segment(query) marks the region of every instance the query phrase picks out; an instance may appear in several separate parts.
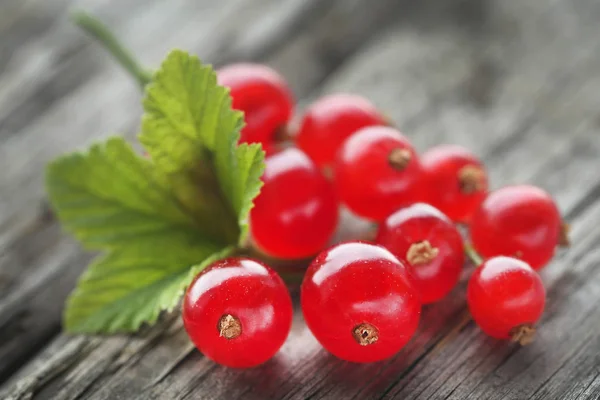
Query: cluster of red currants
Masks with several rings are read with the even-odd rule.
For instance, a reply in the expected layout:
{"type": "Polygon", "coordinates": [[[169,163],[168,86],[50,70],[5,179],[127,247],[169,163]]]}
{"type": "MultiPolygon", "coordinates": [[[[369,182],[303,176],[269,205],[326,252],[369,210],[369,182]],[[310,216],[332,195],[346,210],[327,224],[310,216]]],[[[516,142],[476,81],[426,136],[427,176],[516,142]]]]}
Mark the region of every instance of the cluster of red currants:
{"type": "MultiPolygon", "coordinates": [[[[467,150],[457,146],[439,146],[419,155],[405,136],[390,126],[387,120],[368,100],[352,95],[325,96],[308,107],[297,130],[291,136],[297,147],[277,143],[293,113],[293,100],[285,81],[274,71],[262,65],[236,64],[218,71],[219,83],[230,88],[234,107],[245,112],[246,123],[240,141],[261,143],[267,153],[263,187],[250,214],[251,235],[257,250],[274,258],[292,259],[316,256],[305,273],[301,289],[301,305],[306,324],[323,347],[341,359],[357,362],[379,361],[397,353],[416,332],[422,305],[440,301],[457,285],[468,254],[478,266],[469,278],[466,300],[474,320],[489,336],[526,343],[531,339],[544,308],[545,290],[537,271],[551,260],[557,246],[566,240],[563,222],[553,199],[541,189],[527,185],[505,187],[489,192],[486,172],[481,162],[467,150]],[[379,225],[375,240],[344,242],[326,250],[337,227],[340,202],[357,215],[379,225]],[[466,246],[457,224],[467,226],[471,245],[466,246]],[[486,259],[478,262],[478,254],[486,259]]],[[[263,263],[249,258],[229,258],[215,263],[196,278],[187,291],[183,306],[183,321],[192,340],[205,355],[219,363],[233,367],[250,367],[266,361],[278,351],[290,332],[293,311],[289,292],[279,275],[263,263]]]]}

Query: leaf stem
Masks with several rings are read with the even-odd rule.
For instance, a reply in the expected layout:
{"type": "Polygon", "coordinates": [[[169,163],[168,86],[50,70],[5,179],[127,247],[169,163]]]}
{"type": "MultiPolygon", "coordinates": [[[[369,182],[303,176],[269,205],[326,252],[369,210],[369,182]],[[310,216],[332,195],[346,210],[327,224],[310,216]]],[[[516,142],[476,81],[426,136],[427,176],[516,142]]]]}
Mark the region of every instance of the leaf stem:
{"type": "Polygon", "coordinates": [[[482,258],[477,252],[474,248],[471,243],[466,242],[464,246],[464,251],[467,256],[475,266],[479,266],[483,263],[483,259],[482,258]]]}
{"type": "Polygon", "coordinates": [[[140,65],[140,64],[135,58],[111,32],[110,29],[99,20],[91,15],[83,11],[76,11],[71,14],[71,18],[73,22],[88,34],[94,38],[103,45],[106,49],[119,63],[137,82],[142,89],[150,82],[152,73],[140,65]]]}

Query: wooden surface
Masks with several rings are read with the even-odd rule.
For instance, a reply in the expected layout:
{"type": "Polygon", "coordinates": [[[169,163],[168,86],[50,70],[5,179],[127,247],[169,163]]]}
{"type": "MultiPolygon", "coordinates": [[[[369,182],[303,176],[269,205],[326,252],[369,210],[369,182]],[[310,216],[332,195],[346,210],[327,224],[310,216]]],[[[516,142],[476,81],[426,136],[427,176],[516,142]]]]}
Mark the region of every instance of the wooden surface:
{"type": "Polygon", "coordinates": [[[227,0],[111,0],[0,0],[0,385],[0,399],[322,399],[600,399],[600,44],[600,3],[596,0],[227,0]],[[204,60],[219,65],[236,60],[258,60],[279,69],[289,80],[302,105],[322,93],[349,91],[368,96],[398,124],[420,150],[445,141],[471,147],[487,163],[494,187],[521,182],[535,183],[553,193],[572,228],[572,248],[558,253],[555,261],[540,273],[548,289],[548,302],[536,342],[524,348],[485,337],[468,317],[465,305],[465,279],[443,303],[425,307],[419,333],[401,353],[385,362],[359,366],[338,361],[321,349],[297,313],[290,337],[276,358],[259,368],[240,372],[216,366],[191,347],[176,315],[166,318],[157,326],[135,337],[71,337],[60,334],[60,312],[65,298],[91,255],[83,254],[76,243],[63,233],[46,205],[42,183],[44,164],[55,156],[117,131],[133,139],[140,117],[140,95],[134,83],[94,44],[67,22],[66,9],[80,6],[102,17],[148,65],[156,65],[171,47],[194,51],[204,60]]]}

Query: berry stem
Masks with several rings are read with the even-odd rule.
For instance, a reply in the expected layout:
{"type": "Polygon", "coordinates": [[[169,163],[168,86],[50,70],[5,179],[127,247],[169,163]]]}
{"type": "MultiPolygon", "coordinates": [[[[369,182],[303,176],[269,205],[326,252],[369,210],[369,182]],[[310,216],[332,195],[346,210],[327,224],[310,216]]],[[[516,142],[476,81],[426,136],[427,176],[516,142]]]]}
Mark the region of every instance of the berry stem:
{"type": "Polygon", "coordinates": [[[151,81],[151,72],[144,68],[140,64],[135,58],[111,32],[109,28],[96,18],[82,11],[77,11],[72,13],[71,18],[74,23],[95,39],[102,44],[105,48],[119,63],[137,82],[142,89],[151,81]]]}
{"type": "Polygon", "coordinates": [[[467,256],[475,266],[479,266],[483,263],[483,259],[482,258],[476,251],[473,246],[469,243],[465,243],[464,248],[465,253],[467,256]]]}

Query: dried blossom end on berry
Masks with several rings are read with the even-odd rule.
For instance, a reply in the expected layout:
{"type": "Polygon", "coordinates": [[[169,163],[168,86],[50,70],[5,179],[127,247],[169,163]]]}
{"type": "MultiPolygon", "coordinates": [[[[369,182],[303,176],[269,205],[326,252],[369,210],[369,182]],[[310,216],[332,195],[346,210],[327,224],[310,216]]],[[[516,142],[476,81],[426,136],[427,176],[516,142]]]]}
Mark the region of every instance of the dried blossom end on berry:
{"type": "Polygon", "coordinates": [[[423,265],[428,263],[435,259],[439,253],[439,249],[432,246],[428,240],[425,240],[412,244],[408,250],[406,256],[407,261],[413,266],[418,265],[423,265]]]}
{"type": "Polygon", "coordinates": [[[242,328],[239,319],[235,317],[230,314],[222,315],[218,325],[219,335],[224,338],[228,340],[234,339],[240,336],[242,332],[242,328]]]}
{"type": "Polygon", "coordinates": [[[570,230],[570,225],[564,222],[561,225],[559,241],[559,246],[564,247],[568,247],[572,244],[571,243],[569,236],[570,230]]]}
{"type": "Polygon", "coordinates": [[[532,324],[522,324],[512,329],[510,332],[511,341],[516,342],[523,346],[532,343],[535,337],[536,329],[532,324]]]}
{"type": "Polygon", "coordinates": [[[409,150],[402,148],[396,148],[389,153],[388,159],[390,166],[396,170],[401,171],[405,169],[408,165],[411,160],[411,154],[409,150]]]}
{"type": "Polygon", "coordinates": [[[379,333],[377,329],[372,325],[368,323],[362,323],[358,325],[353,329],[353,336],[356,341],[362,346],[367,346],[373,344],[377,342],[379,338],[379,333]]]}
{"type": "Polygon", "coordinates": [[[458,178],[460,190],[463,194],[472,194],[481,191],[485,190],[486,183],[486,176],[484,171],[480,168],[476,166],[472,165],[467,165],[459,170],[458,174],[458,178]]]}

